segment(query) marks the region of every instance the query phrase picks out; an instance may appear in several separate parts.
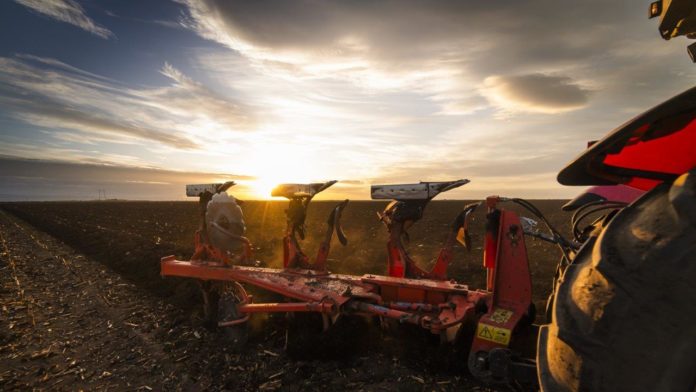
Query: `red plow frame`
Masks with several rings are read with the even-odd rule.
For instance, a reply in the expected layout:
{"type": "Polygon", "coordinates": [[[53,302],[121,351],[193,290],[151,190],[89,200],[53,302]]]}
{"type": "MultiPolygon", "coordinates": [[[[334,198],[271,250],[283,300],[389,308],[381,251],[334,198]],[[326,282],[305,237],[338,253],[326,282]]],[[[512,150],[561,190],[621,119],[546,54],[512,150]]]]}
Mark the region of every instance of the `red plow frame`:
{"type": "MultiPolygon", "coordinates": [[[[235,284],[237,293],[235,319],[216,320],[217,327],[233,327],[245,323],[253,313],[293,312],[315,312],[323,315],[325,330],[341,315],[359,315],[376,316],[403,324],[413,324],[439,335],[444,343],[463,339],[470,343],[469,369],[478,378],[491,382],[507,382],[518,367],[528,370],[530,380],[535,378],[534,367],[520,358],[517,351],[510,349],[511,343],[533,320],[530,276],[523,234],[518,215],[497,208],[498,197],[487,198],[487,227],[484,263],[489,275],[487,290],[472,290],[466,285],[447,278],[446,272],[457,237],[467,237],[466,221],[476,205],[468,205],[455,221],[432,271],[417,268],[401,242],[401,233],[422,215],[422,204],[418,217],[405,220],[396,212],[385,223],[391,235],[388,246],[390,276],[333,274],[326,270],[326,261],[334,231],[342,243],[346,242],[340,227],[340,215],[347,202],[340,203],[331,213],[325,238],[313,263],[299,248],[296,233],[303,237],[306,208],[313,195],[333,184],[312,184],[315,188],[313,193],[297,195],[284,195],[292,201],[288,210],[288,228],[284,240],[284,268],[276,269],[242,265],[251,263],[249,240],[229,232],[240,241],[242,251],[234,257],[210,244],[204,221],[196,235],[196,251],[191,260],[185,261],[168,256],[161,259],[161,275],[198,279],[204,292],[205,304],[209,302],[211,282],[235,284]],[[240,284],[250,285],[279,294],[290,302],[255,303],[240,284]]],[[[213,192],[200,193],[202,217],[213,192]]],[[[409,202],[402,202],[398,208],[409,208],[409,202]]],[[[232,185],[210,184],[223,189],[232,185]]],[[[393,202],[380,217],[383,221],[393,202]]]]}

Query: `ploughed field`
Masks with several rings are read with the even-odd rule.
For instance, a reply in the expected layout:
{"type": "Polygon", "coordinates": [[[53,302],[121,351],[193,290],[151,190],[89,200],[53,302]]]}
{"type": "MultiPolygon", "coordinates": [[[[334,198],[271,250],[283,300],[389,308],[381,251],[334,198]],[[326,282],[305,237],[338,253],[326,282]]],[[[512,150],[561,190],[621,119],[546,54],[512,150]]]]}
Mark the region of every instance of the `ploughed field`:
{"type": "MultiPolygon", "coordinates": [[[[7,203],[0,205],[2,244],[0,295],[3,315],[0,319],[0,388],[90,389],[95,388],[161,389],[304,390],[410,390],[482,390],[465,372],[464,360],[447,355],[430,338],[412,330],[405,336],[391,337],[357,322],[345,326],[338,343],[325,353],[308,343],[310,354],[301,358],[289,357],[284,351],[286,317],[253,315],[250,342],[240,351],[227,350],[216,335],[203,327],[198,288],[191,280],[159,277],[159,258],[172,254],[187,260],[193,251],[193,235],[200,222],[197,202],[67,202],[7,203]]],[[[328,264],[331,272],[355,274],[385,274],[387,232],[375,214],[387,205],[381,202],[353,201],[347,205],[341,221],[349,241],[344,248],[334,240],[328,264]]],[[[248,236],[253,243],[256,258],[266,267],[281,267],[286,201],[247,201],[243,206],[248,236]]],[[[410,229],[409,252],[425,268],[433,262],[453,220],[467,201],[434,201],[427,207],[424,218],[410,229]]],[[[484,223],[484,207],[475,213],[471,224],[472,250],[456,249],[449,276],[474,288],[483,288],[486,274],[481,267],[484,223]]],[[[554,246],[527,237],[527,246],[538,314],[542,314],[560,252],[554,246]]],[[[313,256],[324,233],[326,218],[336,202],[314,201],[309,207],[306,239],[302,243],[306,254],[313,256]]],[[[566,233],[570,215],[559,210],[564,201],[549,200],[533,202],[557,228],[566,233]]],[[[254,292],[257,299],[280,300],[272,295],[254,292]]],[[[516,206],[504,204],[508,208],[521,212],[516,206]]]]}

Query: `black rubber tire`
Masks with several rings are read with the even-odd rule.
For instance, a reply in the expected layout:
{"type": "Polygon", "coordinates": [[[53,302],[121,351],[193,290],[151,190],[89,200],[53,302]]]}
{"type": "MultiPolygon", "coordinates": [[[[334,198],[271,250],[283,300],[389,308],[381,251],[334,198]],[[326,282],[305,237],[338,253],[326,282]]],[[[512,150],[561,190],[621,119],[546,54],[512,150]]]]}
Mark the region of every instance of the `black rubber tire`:
{"type": "Polygon", "coordinates": [[[590,241],[580,251],[559,282],[553,305],[553,322],[540,331],[537,361],[541,387],[545,391],[694,391],[696,384],[696,334],[694,326],[696,308],[696,174],[676,180],[674,187],[667,184],[660,185],[617,214],[595,241],[590,241]]]}

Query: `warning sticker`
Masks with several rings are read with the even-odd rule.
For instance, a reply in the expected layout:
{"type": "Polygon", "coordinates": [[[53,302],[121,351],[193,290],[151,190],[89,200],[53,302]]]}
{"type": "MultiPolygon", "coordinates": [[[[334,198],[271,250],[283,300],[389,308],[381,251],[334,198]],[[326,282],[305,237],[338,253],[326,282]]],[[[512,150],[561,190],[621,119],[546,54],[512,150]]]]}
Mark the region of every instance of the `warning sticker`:
{"type": "Polygon", "coordinates": [[[508,329],[496,327],[487,324],[479,323],[477,329],[477,337],[481,339],[487,340],[492,342],[504,345],[508,345],[510,340],[511,335],[511,331],[508,329]]]}
{"type": "Polygon", "coordinates": [[[505,309],[499,308],[497,308],[491,315],[489,318],[492,321],[499,324],[503,324],[507,322],[513,314],[513,312],[505,309]]]}

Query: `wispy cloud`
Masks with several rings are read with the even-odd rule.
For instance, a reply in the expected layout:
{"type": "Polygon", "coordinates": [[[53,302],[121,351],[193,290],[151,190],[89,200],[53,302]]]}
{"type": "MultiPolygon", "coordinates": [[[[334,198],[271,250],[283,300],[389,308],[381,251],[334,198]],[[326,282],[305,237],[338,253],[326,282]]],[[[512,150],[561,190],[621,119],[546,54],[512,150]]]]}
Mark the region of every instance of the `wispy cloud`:
{"type": "Polygon", "coordinates": [[[50,160],[58,160],[70,163],[109,165],[110,166],[125,166],[147,168],[154,166],[149,162],[141,158],[132,155],[112,153],[106,153],[102,151],[85,149],[42,145],[38,146],[34,143],[23,143],[15,141],[8,142],[4,141],[0,146],[0,156],[17,159],[50,160]]]}
{"type": "Polygon", "coordinates": [[[171,80],[172,84],[162,87],[148,87],[132,88],[122,83],[85,72],[53,59],[46,59],[30,56],[20,56],[15,58],[0,58],[0,104],[12,116],[22,121],[48,129],[60,129],[83,134],[85,141],[110,139],[115,142],[134,143],[145,140],[159,143],[178,149],[196,149],[213,137],[205,133],[213,131],[232,132],[249,130],[253,123],[252,116],[246,107],[216,93],[190,79],[169,64],[164,65],[161,72],[171,80]]]}
{"type": "MultiPolygon", "coordinates": [[[[189,18],[181,22],[203,37],[220,43],[240,53],[261,70],[310,83],[320,80],[340,80],[366,92],[419,93],[422,98],[439,106],[438,115],[469,115],[490,107],[497,108],[504,106],[508,114],[536,113],[551,114],[590,106],[601,94],[587,94],[598,85],[618,103],[629,88],[634,88],[635,80],[630,74],[661,74],[669,72],[659,65],[666,58],[676,58],[681,47],[666,48],[649,21],[639,24],[635,20],[644,20],[643,7],[636,5],[628,7],[621,1],[589,0],[581,3],[569,0],[532,0],[495,3],[449,0],[429,2],[415,0],[355,2],[298,0],[291,3],[276,1],[239,2],[220,0],[177,0],[187,6],[189,18]]],[[[648,83],[663,91],[674,91],[679,82],[648,83]]]]}
{"type": "Polygon", "coordinates": [[[95,23],[91,18],[87,16],[83,8],[75,0],[14,0],[18,3],[34,11],[60,21],[71,24],[102,38],[108,39],[114,36],[112,32],[106,28],[95,23]]]}
{"type": "Polygon", "coordinates": [[[138,199],[156,200],[161,199],[185,199],[184,185],[190,183],[218,182],[231,179],[240,180],[250,179],[248,177],[235,174],[164,170],[160,169],[107,164],[103,162],[93,163],[79,163],[53,160],[23,159],[2,156],[0,152],[0,180],[4,184],[0,194],[0,200],[24,200],[65,199],[97,199],[98,189],[105,189],[109,198],[138,199]]]}

